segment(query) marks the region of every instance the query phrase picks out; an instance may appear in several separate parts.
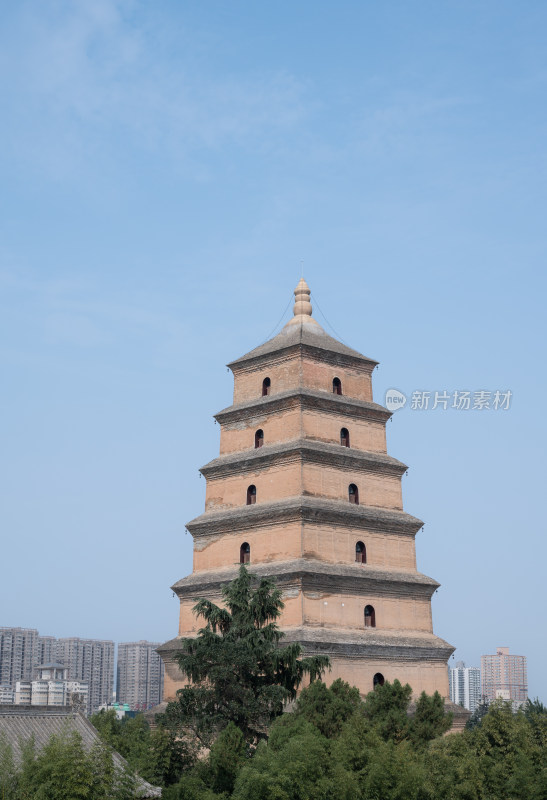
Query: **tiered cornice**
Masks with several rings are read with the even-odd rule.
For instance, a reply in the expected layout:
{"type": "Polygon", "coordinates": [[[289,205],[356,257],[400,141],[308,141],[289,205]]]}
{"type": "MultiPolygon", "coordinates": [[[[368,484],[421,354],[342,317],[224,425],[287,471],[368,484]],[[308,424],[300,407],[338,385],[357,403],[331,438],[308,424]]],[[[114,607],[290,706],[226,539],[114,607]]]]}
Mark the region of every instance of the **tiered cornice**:
{"type": "MultiPolygon", "coordinates": [[[[417,572],[405,572],[372,568],[364,569],[362,565],[350,564],[328,564],[317,559],[303,558],[287,562],[272,562],[254,565],[252,572],[259,576],[275,577],[280,588],[287,590],[290,586],[298,584],[303,590],[330,593],[355,594],[356,592],[373,593],[378,596],[394,597],[430,598],[440,584],[431,578],[417,572]]],[[[220,596],[222,586],[234,578],[237,574],[238,564],[212,573],[195,573],[180,580],[171,587],[179,597],[193,597],[197,594],[213,592],[220,596]]]]}
{"type": "Polygon", "coordinates": [[[316,391],[302,387],[272,395],[257,397],[251,401],[235,404],[219,412],[215,416],[216,421],[222,425],[226,425],[243,421],[253,421],[267,414],[279,413],[291,409],[298,408],[303,411],[313,410],[338,416],[345,415],[360,419],[381,422],[385,422],[393,415],[384,407],[375,403],[338,395],[325,391],[316,391]]]}
{"type": "Polygon", "coordinates": [[[205,478],[216,478],[234,475],[246,475],[265,467],[279,466],[296,461],[343,468],[356,468],[366,472],[399,476],[407,470],[406,465],[386,454],[352,449],[333,444],[306,439],[300,439],[280,444],[265,445],[259,448],[218,457],[200,469],[205,478]]]}
{"type": "Polygon", "coordinates": [[[405,512],[363,505],[352,505],[343,501],[330,500],[320,497],[303,497],[299,496],[279,501],[206,512],[186,524],[187,529],[195,539],[226,533],[248,530],[265,526],[282,525],[288,522],[311,523],[324,523],[335,527],[376,531],[386,534],[414,536],[424,523],[417,518],[405,512]]]}

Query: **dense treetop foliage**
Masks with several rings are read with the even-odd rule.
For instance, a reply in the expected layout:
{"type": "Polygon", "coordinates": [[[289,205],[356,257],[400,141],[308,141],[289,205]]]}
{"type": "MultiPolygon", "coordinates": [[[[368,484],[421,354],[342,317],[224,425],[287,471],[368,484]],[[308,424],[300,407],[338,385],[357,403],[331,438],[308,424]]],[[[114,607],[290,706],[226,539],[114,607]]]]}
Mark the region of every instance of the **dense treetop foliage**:
{"type": "Polygon", "coordinates": [[[124,800],[135,795],[135,773],[157,786],[162,786],[164,800],[545,800],[547,796],[547,709],[538,701],[530,701],[517,714],[503,701],[479,707],[463,733],[448,733],[452,721],[439,694],[420,696],[413,704],[411,687],[396,681],[379,685],[363,699],[357,689],[338,679],[329,687],[317,678],[329,666],[326,658],[302,658],[298,645],[281,646],[282,634],[275,624],[282,607],[280,592],[270,580],[256,582],[243,566],[238,577],[224,592],[225,609],[201,599],[194,609],[206,622],[196,639],[185,639],[178,663],[191,682],[151,728],[142,715],[118,721],[114,712],[102,712],[91,718],[103,742],[86,753],[77,734],[56,737],[38,754],[30,741],[24,746],[22,763],[16,765],[9,745],[0,741],[0,800],[124,800]],[[109,745],[127,759],[128,770],[115,770],[109,745]],[[311,683],[296,696],[305,676],[311,683]]]}
{"type": "Polygon", "coordinates": [[[198,749],[186,739],[181,739],[175,730],[170,730],[161,724],[152,729],[142,713],[132,718],[117,719],[115,710],[103,711],[91,716],[90,722],[95,726],[102,740],[125,758],[130,769],[154,786],[165,786],[177,781],[187,767],[194,763],[198,749]]]}
{"type": "MultiPolygon", "coordinates": [[[[423,695],[409,715],[410,687],[386,683],[361,700],[357,690],[338,680],[329,688],[318,680],[302,691],[291,713],[285,713],[271,724],[268,737],[253,748],[235,723],[229,721],[208,751],[184,747],[165,728],[150,729],[141,715],[133,720],[117,721],[111,713],[96,715],[93,720],[103,737],[127,757],[133,768],[156,785],[164,785],[164,800],[358,800],[543,800],[547,795],[547,710],[536,700],[514,715],[510,705],[500,701],[491,705],[480,722],[462,733],[443,735],[450,722],[448,715],[438,713],[443,700],[423,695]],[[162,746],[156,747],[157,735],[162,746]]],[[[134,796],[135,782],[130,771],[115,772],[108,747],[98,745],[87,754],[77,733],[55,738],[38,755],[30,741],[24,748],[22,764],[15,765],[9,746],[0,742],[0,797],[4,800],[126,800],[134,796]]]]}
{"type": "Polygon", "coordinates": [[[410,714],[410,688],[396,681],[377,687],[362,701],[356,689],[337,680],[329,689],[320,681],[303,690],[296,702],[294,712],[285,714],[272,723],[268,739],[261,742],[253,754],[246,745],[242,734],[232,722],[213,745],[208,756],[198,761],[179,782],[163,792],[166,800],[327,800],[543,800],[547,795],[547,712],[532,705],[514,715],[509,704],[499,702],[492,704],[480,723],[465,732],[444,735],[451,723],[450,715],[444,713],[442,697],[423,694],[410,714]]]}

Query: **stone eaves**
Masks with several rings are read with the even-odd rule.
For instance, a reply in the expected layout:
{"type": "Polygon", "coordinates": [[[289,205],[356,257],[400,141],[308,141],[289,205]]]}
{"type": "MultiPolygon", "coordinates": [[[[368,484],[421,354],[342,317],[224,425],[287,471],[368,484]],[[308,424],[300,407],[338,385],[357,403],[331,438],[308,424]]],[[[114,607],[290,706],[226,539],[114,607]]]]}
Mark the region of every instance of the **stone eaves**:
{"type": "Polygon", "coordinates": [[[321,497],[299,496],[278,501],[239,506],[218,511],[208,511],[187,523],[186,528],[195,538],[233,532],[241,532],[274,525],[282,525],[290,521],[296,521],[302,523],[323,524],[349,528],[353,530],[371,530],[402,535],[414,535],[424,524],[421,520],[405,512],[371,506],[351,504],[345,500],[329,500],[321,497]]]}
{"type": "Polygon", "coordinates": [[[300,406],[304,410],[316,410],[324,412],[382,422],[386,421],[393,415],[386,408],[374,402],[362,401],[342,395],[337,395],[331,392],[317,391],[301,387],[276,394],[269,395],[227,407],[216,414],[215,418],[219,424],[227,424],[243,421],[247,421],[300,406]]]}
{"type": "Polygon", "coordinates": [[[298,461],[375,473],[400,476],[407,470],[407,466],[389,455],[382,453],[358,450],[336,444],[307,439],[299,439],[278,444],[273,444],[221,456],[213,460],[201,468],[201,472],[207,479],[223,477],[238,474],[242,475],[272,466],[281,466],[284,462],[298,461]]]}
{"type": "MultiPolygon", "coordinates": [[[[368,594],[395,597],[429,598],[440,585],[437,581],[416,571],[410,572],[383,569],[363,564],[352,563],[348,564],[332,563],[309,558],[299,558],[289,562],[277,561],[261,562],[248,567],[257,578],[268,577],[274,578],[280,588],[296,587],[304,592],[351,594],[368,594]]],[[[171,587],[179,597],[194,598],[202,594],[209,596],[220,595],[222,587],[237,577],[240,564],[213,571],[195,572],[180,580],[171,587]]]]}
{"type": "MultiPolygon", "coordinates": [[[[351,659],[387,659],[393,661],[439,661],[445,664],[455,648],[444,640],[431,633],[420,632],[415,635],[409,635],[408,631],[400,630],[382,631],[376,628],[348,631],[323,627],[282,628],[284,635],[280,646],[296,642],[302,645],[303,655],[323,654],[351,659]]],[[[176,654],[181,648],[181,637],[176,637],[157,648],[165,661],[173,661],[176,654]]]]}
{"type": "Polygon", "coordinates": [[[323,627],[302,627],[291,629],[285,629],[283,643],[299,642],[302,646],[304,655],[319,653],[335,656],[361,659],[365,657],[403,661],[425,660],[446,662],[456,648],[432,633],[418,632],[415,636],[404,630],[381,631],[376,628],[344,632],[323,627]]]}

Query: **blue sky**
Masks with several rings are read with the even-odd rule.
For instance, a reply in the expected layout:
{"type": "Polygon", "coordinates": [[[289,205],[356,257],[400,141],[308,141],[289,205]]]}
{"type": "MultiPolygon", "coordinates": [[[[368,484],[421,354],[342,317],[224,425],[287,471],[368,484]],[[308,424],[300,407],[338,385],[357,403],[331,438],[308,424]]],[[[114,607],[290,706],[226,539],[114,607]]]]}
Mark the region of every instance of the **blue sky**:
{"type": "Polygon", "coordinates": [[[388,425],[388,451],[411,466],[404,482],[405,509],[427,521],[417,540],[418,568],[443,583],[433,602],[435,630],[471,665],[501,644],[528,657],[530,694],[547,700],[545,613],[545,322],[547,59],[544,43],[547,9],[543,2],[169,2],[80,1],[5,4],[0,35],[0,175],[0,347],[2,380],[0,624],[36,627],[46,635],[165,640],[177,633],[177,604],[168,587],[191,570],[191,540],[183,525],[203,510],[204,482],[197,469],[218,453],[218,430],[211,415],[231,403],[232,380],[224,365],[266,339],[282,315],[303,267],[313,294],[338,336],[382,364],[375,374],[375,398],[383,403],[385,390],[512,390],[510,411],[399,411],[388,425]]]}

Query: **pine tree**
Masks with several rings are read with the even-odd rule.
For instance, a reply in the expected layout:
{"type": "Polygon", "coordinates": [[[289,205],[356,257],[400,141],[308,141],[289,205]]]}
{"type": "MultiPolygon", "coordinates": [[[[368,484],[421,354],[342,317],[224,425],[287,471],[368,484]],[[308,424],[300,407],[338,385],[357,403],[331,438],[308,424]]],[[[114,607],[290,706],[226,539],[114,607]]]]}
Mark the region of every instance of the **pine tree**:
{"type": "Polygon", "coordinates": [[[281,714],[285,703],[296,697],[297,690],[306,675],[313,681],[330,665],[326,656],[302,657],[300,644],[280,645],[283,635],[276,623],[284,606],[280,591],[272,580],[262,578],[257,586],[254,578],[242,564],[238,577],[223,589],[224,609],[205,599],[200,599],[194,607],[194,613],[205,621],[197,636],[181,640],[181,651],[177,658],[181,671],[192,684],[178,691],[178,700],[167,707],[167,720],[181,729],[192,729],[203,744],[208,744],[231,720],[242,732],[247,742],[253,744],[267,736],[268,726],[275,717],[281,714]]]}

